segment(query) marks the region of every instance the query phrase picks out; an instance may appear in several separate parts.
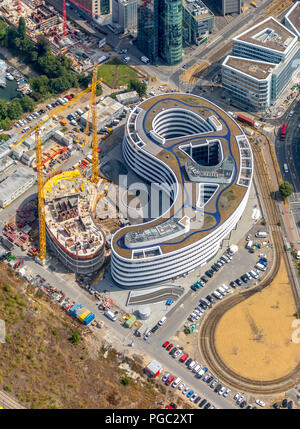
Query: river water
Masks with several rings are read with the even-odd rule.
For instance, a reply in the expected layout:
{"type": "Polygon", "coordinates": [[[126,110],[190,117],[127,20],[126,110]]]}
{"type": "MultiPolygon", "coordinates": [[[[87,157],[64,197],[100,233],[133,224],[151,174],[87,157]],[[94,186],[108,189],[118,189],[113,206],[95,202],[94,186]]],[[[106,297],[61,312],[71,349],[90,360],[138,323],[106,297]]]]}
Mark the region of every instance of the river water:
{"type": "MultiPolygon", "coordinates": [[[[11,81],[6,79],[6,82],[7,84],[5,88],[1,88],[0,86],[0,99],[10,100],[18,96],[19,94],[17,91],[17,84],[16,80],[11,81]]],[[[0,58],[4,60],[5,62],[5,58],[0,54],[0,58]]]]}

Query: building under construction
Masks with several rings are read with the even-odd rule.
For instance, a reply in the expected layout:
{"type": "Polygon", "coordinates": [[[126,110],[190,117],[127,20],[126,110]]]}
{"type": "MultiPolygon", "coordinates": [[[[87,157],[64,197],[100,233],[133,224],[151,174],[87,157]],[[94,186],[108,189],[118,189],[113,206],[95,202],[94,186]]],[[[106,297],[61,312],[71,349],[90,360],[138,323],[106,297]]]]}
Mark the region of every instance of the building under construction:
{"type": "Polygon", "coordinates": [[[93,215],[97,202],[97,188],[94,184],[80,176],[80,172],[76,171],[68,171],[57,175],[48,180],[45,184],[43,190],[45,205],[45,219],[47,243],[62,263],[70,270],[78,274],[85,274],[94,272],[100,269],[104,262],[105,240],[104,232],[94,223],[93,215]]]}

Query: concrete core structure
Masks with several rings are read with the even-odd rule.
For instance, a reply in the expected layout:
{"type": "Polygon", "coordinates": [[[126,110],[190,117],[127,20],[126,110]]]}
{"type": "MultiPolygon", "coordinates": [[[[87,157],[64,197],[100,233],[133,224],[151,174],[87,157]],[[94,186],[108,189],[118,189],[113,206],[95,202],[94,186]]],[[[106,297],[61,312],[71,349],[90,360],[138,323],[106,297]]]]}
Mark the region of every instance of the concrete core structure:
{"type": "Polygon", "coordinates": [[[62,263],[70,270],[78,274],[91,273],[98,270],[103,265],[104,259],[105,236],[102,230],[94,223],[93,214],[97,201],[97,189],[95,185],[82,177],[77,170],[71,172],[67,172],[59,174],[48,180],[44,186],[45,215],[47,242],[59,258],[62,263]]]}

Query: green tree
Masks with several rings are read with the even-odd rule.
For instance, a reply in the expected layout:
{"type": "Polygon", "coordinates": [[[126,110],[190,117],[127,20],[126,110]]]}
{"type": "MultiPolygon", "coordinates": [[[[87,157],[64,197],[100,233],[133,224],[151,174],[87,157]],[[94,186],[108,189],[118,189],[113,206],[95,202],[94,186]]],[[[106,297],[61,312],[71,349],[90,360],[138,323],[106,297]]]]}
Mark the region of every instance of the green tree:
{"type": "Polygon", "coordinates": [[[3,99],[0,99],[0,117],[1,119],[5,119],[7,116],[7,101],[3,99]]]}
{"type": "Polygon", "coordinates": [[[58,93],[60,93],[69,89],[71,85],[70,84],[69,80],[65,77],[58,77],[60,78],[52,79],[51,84],[52,85],[50,85],[53,92],[58,93]]]}
{"type": "Polygon", "coordinates": [[[0,129],[7,130],[9,130],[11,127],[11,122],[9,118],[7,117],[4,119],[0,120],[0,129]]]}
{"type": "Polygon", "coordinates": [[[288,197],[293,193],[294,189],[292,184],[287,181],[285,181],[280,185],[279,189],[281,194],[283,198],[287,198],[288,197]]]}
{"type": "Polygon", "coordinates": [[[34,100],[30,97],[29,96],[25,96],[21,98],[21,105],[24,112],[32,112],[35,108],[35,104],[34,100]]]}
{"type": "Polygon", "coordinates": [[[45,94],[49,92],[49,86],[48,88],[49,82],[49,78],[45,75],[38,76],[40,77],[30,79],[30,83],[32,87],[32,89],[38,93],[43,94],[45,94]]]}
{"type": "Polygon", "coordinates": [[[8,104],[7,111],[8,116],[11,120],[19,118],[23,113],[23,110],[21,104],[19,100],[15,98],[8,104]]]}
{"type": "Polygon", "coordinates": [[[129,82],[128,88],[131,90],[134,90],[140,95],[138,96],[142,97],[146,94],[147,88],[147,87],[146,83],[140,81],[136,79],[131,79],[129,82]]]}
{"type": "Polygon", "coordinates": [[[49,53],[49,43],[48,39],[44,36],[40,36],[38,39],[37,46],[37,52],[39,57],[42,56],[44,56],[48,51],[49,53]]]}
{"type": "Polygon", "coordinates": [[[18,34],[21,39],[24,39],[26,36],[26,25],[24,17],[20,17],[19,19],[18,26],[18,34]]]}
{"type": "Polygon", "coordinates": [[[73,344],[75,345],[79,344],[81,338],[79,333],[76,329],[75,331],[73,331],[71,339],[73,344]]]}

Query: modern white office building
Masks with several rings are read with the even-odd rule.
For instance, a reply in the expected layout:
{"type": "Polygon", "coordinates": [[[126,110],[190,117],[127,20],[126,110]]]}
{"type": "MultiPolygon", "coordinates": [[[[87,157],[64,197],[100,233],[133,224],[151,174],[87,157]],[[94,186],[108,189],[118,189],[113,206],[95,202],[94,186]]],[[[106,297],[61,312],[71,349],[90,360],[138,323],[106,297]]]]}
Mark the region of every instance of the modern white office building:
{"type": "Polygon", "coordinates": [[[285,26],[290,30],[300,39],[300,2],[298,1],[296,2],[295,2],[293,6],[288,12],[285,16],[284,21],[285,26]]]}
{"type": "Polygon", "coordinates": [[[296,70],[294,62],[300,59],[300,43],[297,36],[291,31],[272,17],[269,17],[232,39],[232,54],[226,58],[222,65],[222,83],[224,91],[230,96],[233,105],[235,103],[251,110],[264,110],[272,105],[291,81],[293,74],[296,70]]]}
{"type": "Polygon", "coordinates": [[[160,185],[165,191],[169,188],[171,199],[170,207],[157,217],[153,217],[146,223],[124,227],[114,234],[111,241],[112,258],[111,267],[112,277],[119,286],[131,289],[150,286],[180,277],[200,266],[204,266],[217,252],[223,240],[235,226],[243,213],[248,199],[253,173],[253,161],[252,152],[246,136],[236,122],[222,109],[205,99],[189,94],[166,94],[153,97],[141,103],[130,113],[126,125],[123,142],[123,155],[126,162],[143,180],[160,185]]]}

